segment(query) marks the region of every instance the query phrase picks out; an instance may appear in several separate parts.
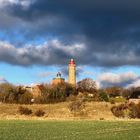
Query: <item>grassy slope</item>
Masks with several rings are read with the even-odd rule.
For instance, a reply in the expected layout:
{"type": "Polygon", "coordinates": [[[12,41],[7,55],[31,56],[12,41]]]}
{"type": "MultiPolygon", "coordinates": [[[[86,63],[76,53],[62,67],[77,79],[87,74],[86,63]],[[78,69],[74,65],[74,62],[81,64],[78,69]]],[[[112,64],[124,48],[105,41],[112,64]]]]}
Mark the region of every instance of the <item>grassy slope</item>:
{"type": "MultiPolygon", "coordinates": [[[[112,105],[108,103],[91,102],[87,102],[85,105],[85,108],[79,113],[73,114],[75,113],[70,112],[68,108],[69,103],[68,102],[64,102],[64,103],[53,104],[45,105],[24,105],[27,107],[33,110],[34,113],[37,109],[41,109],[46,112],[46,115],[42,118],[40,119],[64,119],[62,120],[69,119],[78,119],[82,118],[89,119],[93,119],[97,120],[98,119],[103,118],[107,120],[114,119],[116,119],[111,112],[110,109],[112,105]]],[[[21,105],[11,104],[0,104],[0,119],[37,119],[34,115],[30,116],[21,116],[18,112],[18,107],[21,105]]]]}
{"type": "Polygon", "coordinates": [[[115,121],[114,122],[104,121],[8,121],[4,120],[6,121],[0,121],[0,140],[21,140],[19,139],[26,140],[55,140],[53,139],[60,140],[98,140],[135,140],[140,139],[140,121],[136,122],[130,121],[124,121],[119,122],[115,121]]]}

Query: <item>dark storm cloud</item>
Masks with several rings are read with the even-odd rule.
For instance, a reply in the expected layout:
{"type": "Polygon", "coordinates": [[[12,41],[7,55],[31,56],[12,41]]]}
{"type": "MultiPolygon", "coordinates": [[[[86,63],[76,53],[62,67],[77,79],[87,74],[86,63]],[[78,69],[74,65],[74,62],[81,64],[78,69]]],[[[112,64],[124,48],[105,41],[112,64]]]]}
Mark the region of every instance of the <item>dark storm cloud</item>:
{"type": "Polygon", "coordinates": [[[128,39],[126,38],[137,39],[132,38],[135,33],[138,37],[139,33],[136,29],[139,28],[139,24],[140,22],[139,18],[140,14],[139,5],[140,7],[140,2],[135,0],[133,1],[128,0],[120,1],[121,0],[115,1],[109,0],[105,1],[99,0],[78,0],[74,1],[74,0],[69,1],[61,0],[38,0],[31,4],[29,8],[25,9],[20,5],[15,4],[6,9],[15,16],[30,22],[36,26],[34,31],[39,32],[37,33],[47,33],[47,30],[51,34],[62,35],[65,39],[68,35],[68,37],[75,37],[75,35],[81,35],[81,34],[85,35],[87,39],[95,39],[99,41],[104,41],[121,40],[128,39]],[[40,24],[39,21],[43,21],[40,24]],[[44,32],[44,28],[46,31],[44,32]]]}
{"type": "Polygon", "coordinates": [[[29,45],[19,48],[17,48],[13,45],[6,42],[0,41],[0,61],[15,65],[27,66],[36,65],[57,65],[66,65],[68,62],[69,58],[71,58],[71,55],[67,49],[71,50],[72,53],[75,54],[75,50],[78,50],[77,46],[65,46],[68,48],[66,49],[64,45],[57,40],[52,40],[52,41],[45,43],[39,46],[27,46],[29,45]]]}
{"type": "MultiPolygon", "coordinates": [[[[72,0],[68,1],[64,0],[38,0],[30,1],[27,6],[24,4],[19,2],[17,3],[13,2],[12,5],[9,1],[6,6],[1,7],[2,11],[0,15],[1,20],[0,25],[0,31],[10,31],[10,37],[12,32],[16,32],[12,29],[18,30],[17,32],[22,36],[26,37],[27,42],[32,38],[47,38],[45,37],[58,38],[61,43],[60,48],[52,47],[49,43],[49,48],[52,48],[49,51],[43,47],[39,50],[35,47],[25,48],[23,47],[26,51],[21,55],[19,50],[15,48],[17,53],[13,56],[12,52],[7,53],[6,52],[4,56],[1,52],[0,60],[6,62],[11,63],[17,65],[31,65],[35,64],[46,65],[54,65],[56,64],[65,65],[65,61],[72,57],[74,58],[78,64],[85,65],[91,65],[107,67],[113,67],[127,65],[140,65],[140,58],[139,54],[140,50],[140,40],[139,42],[140,34],[140,1],[136,0],[105,0],[72,0]],[[76,44],[84,45],[81,50],[82,51],[77,51],[76,44]],[[71,53],[74,49],[75,53],[71,53]],[[61,45],[63,46],[61,49],[61,45]],[[69,49],[69,45],[71,46],[69,49]]],[[[14,38],[18,40],[17,36],[14,38]]]]}

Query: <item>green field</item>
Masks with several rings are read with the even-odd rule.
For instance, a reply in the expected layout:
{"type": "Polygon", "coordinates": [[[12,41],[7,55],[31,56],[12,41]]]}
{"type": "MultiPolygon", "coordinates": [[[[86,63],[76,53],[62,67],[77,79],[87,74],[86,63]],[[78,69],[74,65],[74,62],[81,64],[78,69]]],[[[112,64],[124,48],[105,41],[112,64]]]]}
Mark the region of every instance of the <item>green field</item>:
{"type": "Polygon", "coordinates": [[[3,120],[1,121],[0,122],[0,140],[98,140],[139,140],[140,138],[140,121],[89,121],[7,121],[3,120]]]}

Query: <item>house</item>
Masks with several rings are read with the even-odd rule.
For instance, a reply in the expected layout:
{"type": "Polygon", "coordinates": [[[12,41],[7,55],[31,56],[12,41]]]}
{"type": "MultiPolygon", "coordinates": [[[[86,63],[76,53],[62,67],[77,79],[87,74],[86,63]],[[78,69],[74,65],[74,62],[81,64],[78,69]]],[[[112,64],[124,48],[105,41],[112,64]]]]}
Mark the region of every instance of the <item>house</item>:
{"type": "Polygon", "coordinates": [[[28,86],[22,87],[33,95],[33,97],[36,97],[41,96],[43,88],[43,85],[39,84],[35,84],[37,85],[28,86]]]}

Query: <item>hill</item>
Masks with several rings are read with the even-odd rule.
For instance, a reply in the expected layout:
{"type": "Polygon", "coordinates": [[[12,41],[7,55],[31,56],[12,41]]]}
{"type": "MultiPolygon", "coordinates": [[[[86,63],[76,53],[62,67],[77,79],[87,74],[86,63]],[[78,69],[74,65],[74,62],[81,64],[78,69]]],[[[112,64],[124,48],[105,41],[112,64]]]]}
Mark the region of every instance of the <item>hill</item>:
{"type": "Polygon", "coordinates": [[[30,115],[24,116],[26,115],[20,115],[20,113],[18,111],[19,106],[21,106],[21,105],[13,104],[0,104],[0,119],[47,119],[64,120],[83,119],[102,120],[112,120],[117,119],[112,113],[110,110],[110,109],[113,105],[109,103],[103,102],[85,102],[84,104],[84,108],[80,109],[80,111],[71,111],[69,105],[70,107],[70,102],[61,102],[63,103],[49,104],[42,104],[36,105],[38,104],[28,105],[22,105],[24,107],[27,107],[32,110],[33,113],[30,115]],[[45,112],[45,116],[41,117],[37,117],[33,114],[36,110],[40,109],[44,111],[45,112]]]}

